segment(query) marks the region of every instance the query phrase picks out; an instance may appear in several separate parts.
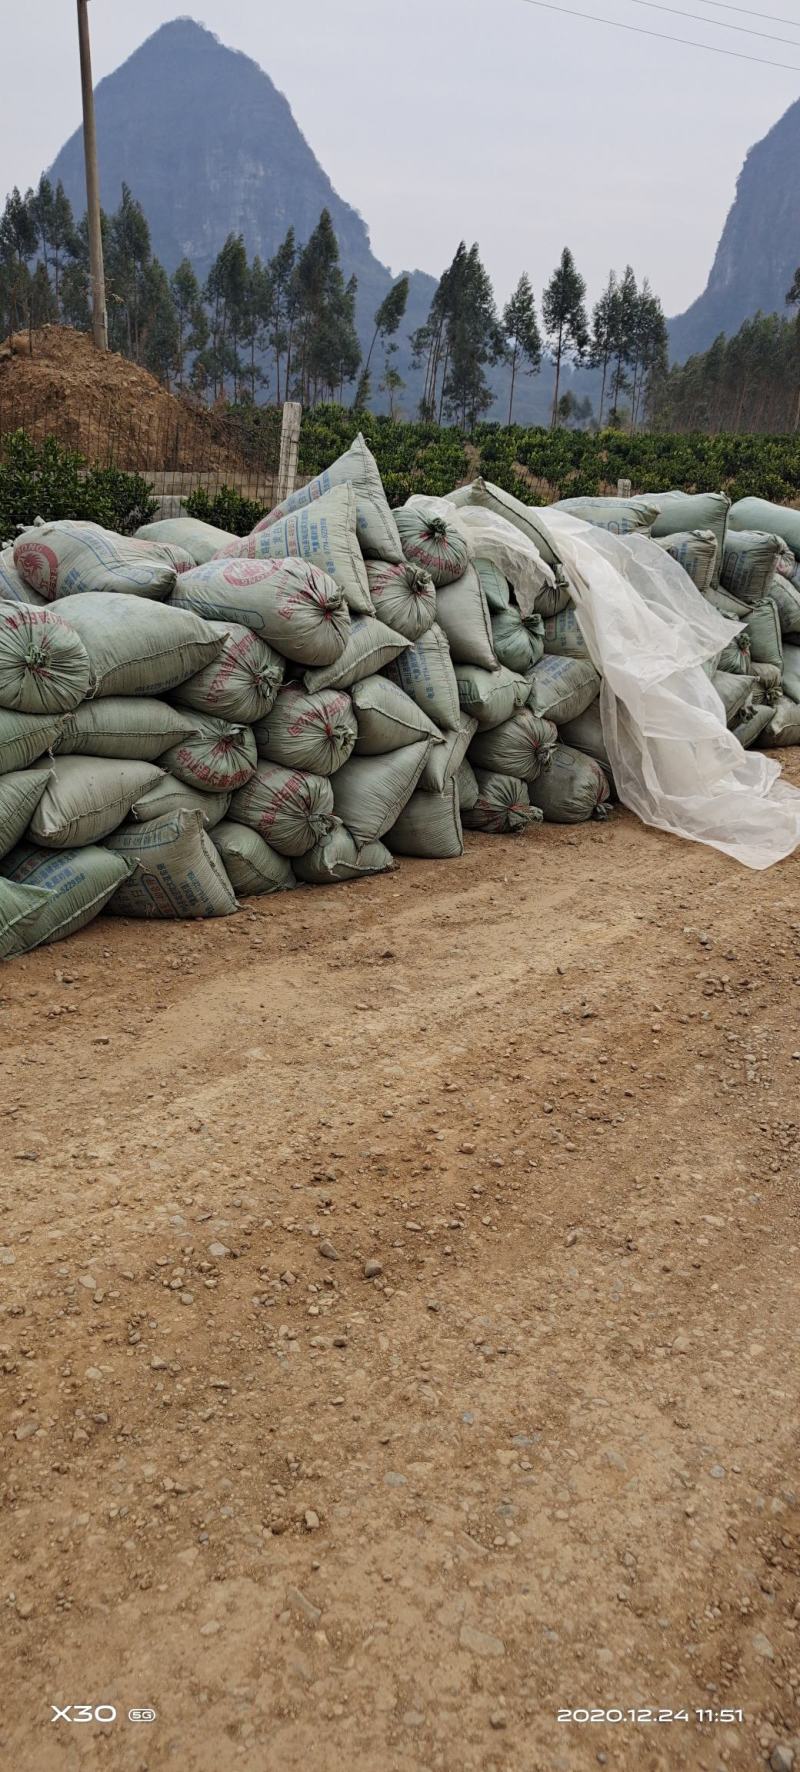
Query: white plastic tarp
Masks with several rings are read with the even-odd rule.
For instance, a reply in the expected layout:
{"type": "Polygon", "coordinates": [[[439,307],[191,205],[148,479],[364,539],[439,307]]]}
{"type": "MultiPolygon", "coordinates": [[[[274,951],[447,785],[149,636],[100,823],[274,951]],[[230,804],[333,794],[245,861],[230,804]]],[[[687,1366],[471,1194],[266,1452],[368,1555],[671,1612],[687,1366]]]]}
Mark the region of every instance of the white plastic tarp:
{"type": "MultiPolygon", "coordinates": [[[[593,663],[601,674],[600,711],[606,748],[620,800],[645,822],[718,849],[752,869],[763,869],[791,854],[800,843],[800,792],[781,780],[780,764],[760,753],[745,751],[726,726],[724,707],[703,666],[731,638],[731,625],[700,594],[677,563],[662,549],[643,536],[617,537],[549,508],[545,524],[568,574],[579,619],[593,663]]],[[[547,571],[534,546],[506,521],[485,511],[454,507],[445,500],[437,502],[449,522],[459,523],[470,539],[473,556],[492,559],[513,583],[522,611],[547,571]]]]}

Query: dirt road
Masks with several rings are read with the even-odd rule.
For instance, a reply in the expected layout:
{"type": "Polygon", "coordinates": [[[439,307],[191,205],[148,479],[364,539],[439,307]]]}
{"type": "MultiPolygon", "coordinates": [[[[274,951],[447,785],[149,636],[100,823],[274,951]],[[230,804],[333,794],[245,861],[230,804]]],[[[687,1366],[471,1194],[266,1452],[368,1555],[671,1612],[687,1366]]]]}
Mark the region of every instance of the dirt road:
{"type": "Polygon", "coordinates": [[[616,815],[608,825],[472,841],[461,864],[404,863],[394,877],[260,902],[226,922],[153,928],[102,920],[75,940],[6,966],[0,977],[2,1075],[3,1669],[0,1763],[19,1772],[229,1772],[560,1772],[748,1769],[800,1759],[797,1415],[798,1227],[800,859],[762,876],[616,815]],[[116,1707],[116,1721],[73,1720],[78,1705],[116,1707]],[[155,1709],[154,1723],[129,1722],[133,1707],[155,1709]]]}

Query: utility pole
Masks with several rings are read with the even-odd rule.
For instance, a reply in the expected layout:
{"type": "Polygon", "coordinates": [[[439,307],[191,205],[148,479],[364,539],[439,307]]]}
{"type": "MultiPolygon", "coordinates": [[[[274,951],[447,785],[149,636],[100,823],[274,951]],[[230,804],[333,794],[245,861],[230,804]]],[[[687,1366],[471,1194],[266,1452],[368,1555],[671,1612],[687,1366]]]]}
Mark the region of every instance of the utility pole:
{"type": "Polygon", "coordinates": [[[88,15],[88,0],[77,0],[83,119],[83,127],[90,268],[93,342],[97,349],[108,350],[108,341],[97,160],[97,150],[88,15]]]}

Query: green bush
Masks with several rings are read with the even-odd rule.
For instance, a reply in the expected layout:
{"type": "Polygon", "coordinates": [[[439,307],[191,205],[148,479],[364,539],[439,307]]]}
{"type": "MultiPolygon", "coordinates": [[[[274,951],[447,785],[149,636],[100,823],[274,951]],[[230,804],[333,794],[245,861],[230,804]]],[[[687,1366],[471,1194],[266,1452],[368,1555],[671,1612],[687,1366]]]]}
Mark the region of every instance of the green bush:
{"type": "Polygon", "coordinates": [[[110,468],[90,467],[79,453],[65,448],[51,437],[37,445],[20,429],[5,438],[0,466],[0,540],[12,540],[19,527],[32,525],[38,517],[50,521],[62,519],[88,520],[122,533],[129,533],[152,517],[157,507],[150,484],[143,477],[110,468]]]}
{"type": "Polygon", "coordinates": [[[189,495],[186,501],[186,511],[188,515],[240,536],[249,534],[266,511],[262,503],[248,499],[233,488],[224,485],[211,497],[203,487],[197,489],[189,495]]]}
{"type": "Polygon", "coordinates": [[[687,491],[724,490],[734,500],[751,494],[783,503],[800,499],[800,435],[626,433],[611,429],[595,432],[480,423],[470,438],[454,429],[403,421],[329,404],[303,412],[300,442],[300,474],[303,479],[316,475],[349,445],[361,429],[380,467],[390,504],[398,505],[415,491],[439,495],[479,473],[530,503],[615,490],[619,477],[631,478],[634,493],[679,488],[687,491]]]}

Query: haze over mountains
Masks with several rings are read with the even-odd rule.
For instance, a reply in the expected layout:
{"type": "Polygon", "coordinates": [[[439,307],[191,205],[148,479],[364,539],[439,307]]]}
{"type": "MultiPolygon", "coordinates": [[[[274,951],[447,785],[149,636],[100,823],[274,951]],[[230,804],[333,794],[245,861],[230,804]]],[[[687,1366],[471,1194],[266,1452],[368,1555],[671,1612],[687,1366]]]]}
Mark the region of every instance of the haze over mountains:
{"type": "MultiPolygon", "coordinates": [[[[124,180],[141,203],[150,224],[153,249],[169,272],[187,256],[202,280],[229,232],[242,233],[249,255],[272,256],[291,225],[304,243],[327,206],[338,238],[344,272],[358,277],[357,328],[365,346],[371,337],[373,313],[394,279],[372,251],[366,222],[337,193],[295,121],[288,102],[262,68],[189,18],[178,18],[161,27],[95,89],[102,201],[107,210],[116,208],[124,180]]],[[[784,298],[800,254],[800,100],[748,155],[705,293],[669,328],[675,357],[706,348],[720,330],[732,331],[758,307],[784,310],[784,298]]],[[[408,385],[401,404],[409,414],[419,398],[419,377],[411,367],[408,334],[426,318],[437,278],[416,269],[411,273],[408,310],[400,333],[398,367],[408,385]]],[[[82,136],[77,130],[57,155],[50,176],[61,179],[77,213],[85,208],[82,136]]],[[[514,414],[523,422],[538,422],[548,416],[553,378],[546,364],[540,376],[519,381],[514,414]]],[[[490,373],[498,398],[489,418],[506,418],[508,377],[503,368],[490,373]]],[[[562,377],[562,391],[593,392],[593,376],[562,377]]],[[[459,242],[448,242],[448,259],[459,242]]],[[[580,241],[572,245],[580,264],[580,241]]]]}

